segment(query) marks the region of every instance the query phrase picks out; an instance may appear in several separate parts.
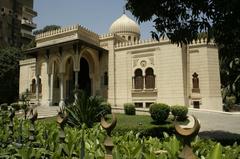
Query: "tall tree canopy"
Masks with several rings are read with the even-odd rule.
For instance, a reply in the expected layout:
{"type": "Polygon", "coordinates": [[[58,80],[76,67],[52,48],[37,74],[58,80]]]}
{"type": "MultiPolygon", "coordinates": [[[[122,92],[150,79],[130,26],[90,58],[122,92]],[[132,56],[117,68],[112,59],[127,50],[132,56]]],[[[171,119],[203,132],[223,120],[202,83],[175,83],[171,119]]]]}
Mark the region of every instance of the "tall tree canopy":
{"type": "Polygon", "coordinates": [[[45,32],[53,30],[59,29],[62,27],[58,25],[48,25],[46,26],[42,29],[35,30],[33,33],[35,35],[45,32]]]}
{"type": "Polygon", "coordinates": [[[23,56],[20,50],[19,49],[10,47],[11,48],[4,48],[0,49],[0,103],[10,103],[15,101],[18,99],[19,81],[19,60],[22,59],[23,56]]]}
{"type": "Polygon", "coordinates": [[[216,43],[220,46],[222,46],[227,54],[239,54],[240,50],[240,11],[239,13],[240,1],[238,0],[127,0],[126,7],[136,17],[139,22],[153,20],[157,32],[152,32],[153,37],[157,38],[161,37],[166,36],[171,40],[171,42],[180,44],[183,43],[189,43],[198,38],[199,33],[206,33],[208,39],[214,38],[216,43]]]}

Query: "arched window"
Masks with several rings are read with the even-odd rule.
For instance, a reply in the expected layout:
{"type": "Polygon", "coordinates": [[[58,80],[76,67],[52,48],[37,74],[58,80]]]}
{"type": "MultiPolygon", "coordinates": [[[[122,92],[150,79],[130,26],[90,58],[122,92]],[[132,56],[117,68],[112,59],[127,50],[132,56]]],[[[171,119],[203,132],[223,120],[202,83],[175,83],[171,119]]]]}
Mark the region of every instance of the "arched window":
{"type": "Polygon", "coordinates": [[[134,37],[134,42],[136,42],[136,37],[134,37]]]}
{"type": "Polygon", "coordinates": [[[141,69],[137,69],[136,71],[135,69],[134,83],[135,87],[133,88],[138,89],[143,89],[143,79],[142,70],[141,69]]]}
{"type": "Polygon", "coordinates": [[[37,79],[39,80],[38,89],[39,93],[42,93],[42,85],[41,78],[37,79]]]}
{"type": "Polygon", "coordinates": [[[131,36],[128,36],[128,41],[131,41],[131,36]]]}
{"type": "Polygon", "coordinates": [[[36,93],[36,80],[34,79],[32,79],[32,82],[30,86],[30,92],[32,93],[36,93]]]}
{"type": "Polygon", "coordinates": [[[199,84],[199,80],[198,75],[195,71],[193,75],[192,74],[193,79],[192,77],[192,83],[193,87],[192,92],[199,93],[200,93],[199,84]]]}
{"type": "Polygon", "coordinates": [[[104,84],[105,86],[108,85],[108,73],[106,72],[104,72],[104,84]]]}
{"type": "Polygon", "coordinates": [[[152,68],[147,68],[145,72],[145,88],[148,89],[154,89],[155,87],[155,79],[154,72],[152,68]]]}

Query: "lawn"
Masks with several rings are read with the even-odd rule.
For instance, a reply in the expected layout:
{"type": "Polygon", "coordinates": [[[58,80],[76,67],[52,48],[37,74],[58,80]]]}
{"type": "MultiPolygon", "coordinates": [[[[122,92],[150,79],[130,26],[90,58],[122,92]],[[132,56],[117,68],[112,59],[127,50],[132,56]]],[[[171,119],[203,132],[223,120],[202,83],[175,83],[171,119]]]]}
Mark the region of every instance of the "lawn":
{"type": "MultiPolygon", "coordinates": [[[[172,133],[173,129],[173,125],[170,118],[164,123],[159,125],[160,124],[155,124],[152,119],[151,116],[145,115],[130,115],[120,114],[116,114],[117,120],[117,124],[114,130],[113,129],[113,134],[116,134],[123,135],[128,131],[133,131],[136,135],[136,133],[140,132],[145,136],[150,136],[148,135],[155,136],[161,136],[163,131],[170,133],[172,133]]],[[[54,122],[56,121],[56,117],[50,117],[48,118],[40,119],[40,121],[47,122],[54,122]]],[[[108,120],[111,120],[111,115],[109,115],[107,116],[108,120]]]]}
{"type": "MultiPolygon", "coordinates": [[[[122,135],[124,134],[128,131],[132,131],[135,133],[140,133],[145,136],[162,136],[162,132],[164,131],[170,133],[174,132],[173,125],[170,118],[164,123],[160,124],[155,124],[152,119],[151,116],[145,115],[130,115],[120,114],[116,114],[117,119],[117,123],[116,127],[113,131],[114,135],[115,134],[117,133],[122,135]]],[[[110,117],[110,116],[111,115],[107,116],[110,117]]]]}

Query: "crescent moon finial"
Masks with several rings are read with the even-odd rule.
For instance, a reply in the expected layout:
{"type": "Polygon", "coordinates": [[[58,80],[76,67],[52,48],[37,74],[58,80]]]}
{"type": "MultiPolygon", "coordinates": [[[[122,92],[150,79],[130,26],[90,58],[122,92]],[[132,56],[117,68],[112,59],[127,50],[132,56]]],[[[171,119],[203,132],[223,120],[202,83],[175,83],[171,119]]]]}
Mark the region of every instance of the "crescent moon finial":
{"type": "Polygon", "coordinates": [[[57,116],[57,123],[61,125],[66,123],[68,115],[67,114],[65,110],[63,113],[61,113],[59,112],[57,116]]]}
{"type": "Polygon", "coordinates": [[[116,115],[113,113],[112,115],[112,119],[111,123],[106,122],[105,118],[103,116],[101,119],[101,125],[107,132],[109,136],[111,132],[115,127],[117,122],[117,120],[116,115]]]}
{"type": "Polygon", "coordinates": [[[193,117],[194,121],[194,126],[191,128],[184,128],[180,127],[176,120],[174,122],[175,129],[178,134],[184,137],[189,137],[195,135],[199,132],[200,128],[200,124],[197,118],[193,115],[190,115],[193,117]]]}

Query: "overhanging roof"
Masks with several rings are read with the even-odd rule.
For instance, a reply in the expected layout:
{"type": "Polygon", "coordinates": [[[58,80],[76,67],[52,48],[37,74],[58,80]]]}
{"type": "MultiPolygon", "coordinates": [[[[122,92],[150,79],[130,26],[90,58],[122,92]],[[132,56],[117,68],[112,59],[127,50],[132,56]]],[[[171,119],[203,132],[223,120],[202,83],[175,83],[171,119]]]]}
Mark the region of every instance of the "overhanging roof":
{"type": "Polygon", "coordinates": [[[77,44],[84,45],[90,48],[96,49],[96,50],[104,52],[108,52],[109,51],[105,49],[87,42],[79,39],[73,39],[75,40],[65,41],[67,42],[62,42],[54,44],[44,46],[36,47],[30,49],[24,50],[24,53],[27,54],[35,54],[41,51],[41,50],[45,50],[53,48],[60,47],[73,44],[77,44]]]}

